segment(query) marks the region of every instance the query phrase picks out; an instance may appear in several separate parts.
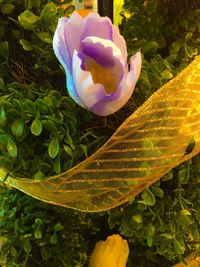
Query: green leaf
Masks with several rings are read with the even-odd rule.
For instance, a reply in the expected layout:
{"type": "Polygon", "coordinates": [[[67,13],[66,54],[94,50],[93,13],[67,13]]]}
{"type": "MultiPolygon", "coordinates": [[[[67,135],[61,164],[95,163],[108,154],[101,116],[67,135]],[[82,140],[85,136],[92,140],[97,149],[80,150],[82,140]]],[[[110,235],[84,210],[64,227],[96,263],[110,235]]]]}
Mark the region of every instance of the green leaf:
{"type": "Polygon", "coordinates": [[[58,231],[56,232],[63,230],[64,228],[64,227],[61,223],[57,223],[54,227],[55,231],[58,231]]]}
{"type": "Polygon", "coordinates": [[[41,0],[27,0],[25,1],[26,3],[26,8],[28,9],[32,9],[34,7],[38,8],[38,6],[39,8],[41,4],[41,0]]]}
{"type": "Polygon", "coordinates": [[[53,3],[48,3],[43,9],[41,15],[41,19],[45,21],[46,22],[51,22],[53,16],[54,17],[57,13],[57,8],[55,4],[53,3]]]}
{"type": "Polygon", "coordinates": [[[48,153],[51,158],[54,158],[58,155],[59,151],[59,143],[57,138],[52,138],[48,148],[48,153]]]}
{"type": "Polygon", "coordinates": [[[38,136],[41,134],[42,130],[42,125],[39,119],[37,118],[35,118],[32,123],[31,126],[31,131],[33,135],[38,136]]]}
{"type": "Polygon", "coordinates": [[[23,118],[19,119],[17,119],[12,123],[11,130],[12,134],[18,138],[19,138],[23,135],[24,131],[24,129],[25,123],[23,118]]]}
{"type": "Polygon", "coordinates": [[[179,170],[178,175],[178,180],[180,184],[187,184],[190,177],[189,169],[188,168],[184,168],[184,169],[179,170]]]}
{"type": "Polygon", "coordinates": [[[6,3],[2,5],[1,8],[1,12],[4,14],[10,14],[13,10],[15,7],[13,4],[10,3],[6,3]]]}
{"type": "Polygon", "coordinates": [[[140,203],[144,203],[143,204],[151,206],[155,205],[156,201],[154,196],[152,192],[151,192],[149,188],[148,188],[144,190],[142,194],[142,200],[137,201],[140,203]]]}
{"type": "Polygon", "coordinates": [[[31,30],[34,28],[34,24],[37,22],[38,18],[37,16],[28,10],[24,11],[23,14],[22,12],[18,18],[20,24],[24,29],[31,30]]]}
{"type": "Polygon", "coordinates": [[[8,141],[7,146],[7,150],[10,156],[14,158],[16,158],[18,153],[17,148],[17,147],[14,141],[10,138],[8,141]]]}
{"type": "Polygon", "coordinates": [[[27,239],[25,239],[23,243],[25,252],[28,253],[30,253],[32,249],[32,246],[29,240],[27,239]]]}
{"type": "Polygon", "coordinates": [[[151,52],[151,53],[156,51],[158,47],[158,46],[157,42],[153,41],[151,42],[149,42],[143,47],[142,52],[145,54],[147,54],[151,52]]]}
{"type": "Polygon", "coordinates": [[[53,234],[50,239],[50,243],[53,244],[57,244],[57,242],[58,238],[56,234],[53,234]]]}
{"type": "Polygon", "coordinates": [[[185,248],[175,239],[173,240],[174,248],[175,252],[179,255],[179,254],[183,254],[185,250],[185,248]]]}
{"type": "Polygon", "coordinates": [[[1,128],[5,126],[6,124],[6,116],[5,111],[3,106],[0,106],[0,126],[1,128]]]}
{"type": "Polygon", "coordinates": [[[65,9],[64,14],[67,15],[68,15],[74,12],[75,8],[75,6],[73,5],[71,5],[65,9]]]}
{"type": "Polygon", "coordinates": [[[157,197],[163,198],[164,192],[162,189],[157,186],[151,186],[151,190],[152,190],[154,196],[159,196],[157,197]]]}
{"type": "Polygon", "coordinates": [[[22,46],[25,51],[29,51],[33,50],[33,45],[28,41],[24,39],[20,39],[19,42],[22,46]]]}
{"type": "Polygon", "coordinates": [[[194,33],[190,32],[186,34],[185,39],[186,42],[190,40],[192,38],[193,34],[194,33]]]}
{"type": "Polygon", "coordinates": [[[58,155],[55,160],[53,169],[57,175],[58,174],[61,172],[61,168],[60,159],[59,155],[58,155]]]}
{"type": "Polygon", "coordinates": [[[3,91],[3,93],[5,89],[5,85],[4,82],[2,78],[0,78],[0,91],[3,91]]]}
{"type": "Polygon", "coordinates": [[[194,53],[191,47],[187,45],[184,46],[184,47],[186,55],[190,58],[192,58],[194,54],[194,53]]]}
{"type": "Polygon", "coordinates": [[[3,41],[5,42],[1,42],[0,45],[0,56],[5,60],[7,60],[9,55],[9,46],[7,41],[3,41]]]}
{"type": "Polygon", "coordinates": [[[73,157],[73,150],[71,149],[72,148],[67,145],[63,145],[63,147],[66,153],[71,157],[73,157]]]}
{"type": "Polygon", "coordinates": [[[140,214],[136,214],[132,216],[132,220],[139,224],[141,224],[143,221],[142,216],[140,214]]]}
{"type": "Polygon", "coordinates": [[[172,77],[173,79],[173,75],[168,69],[164,69],[166,70],[162,71],[162,75],[161,73],[162,77],[161,75],[162,79],[167,80],[171,79],[172,77]]]}
{"type": "Polygon", "coordinates": [[[45,178],[45,174],[43,172],[39,171],[35,173],[33,177],[35,180],[43,180],[45,178]]]}
{"type": "Polygon", "coordinates": [[[88,147],[86,145],[82,144],[80,144],[80,146],[84,153],[87,158],[88,156],[88,147]]]}
{"type": "Polygon", "coordinates": [[[44,247],[42,247],[41,250],[40,249],[42,259],[46,261],[46,259],[47,261],[49,257],[48,250],[44,247]]]}
{"type": "Polygon", "coordinates": [[[10,252],[12,256],[12,257],[16,257],[18,253],[17,252],[17,251],[14,246],[11,246],[10,251],[10,252]]]}
{"type": "Polygon", "coordinates": [[[41,32],[43,33],[39,33],[38,36],[42,41],[47,43],[50,44],[52,43],[52,37],[50,33],[48,32],[41,32]]]}
{"type": "Polygon", "coordinates": [[[42,237],[42,232],[39,226],[38,228],[36,228],[35,232],[34,230],[34,235],[36,239],[41,239],[42,237]]]}

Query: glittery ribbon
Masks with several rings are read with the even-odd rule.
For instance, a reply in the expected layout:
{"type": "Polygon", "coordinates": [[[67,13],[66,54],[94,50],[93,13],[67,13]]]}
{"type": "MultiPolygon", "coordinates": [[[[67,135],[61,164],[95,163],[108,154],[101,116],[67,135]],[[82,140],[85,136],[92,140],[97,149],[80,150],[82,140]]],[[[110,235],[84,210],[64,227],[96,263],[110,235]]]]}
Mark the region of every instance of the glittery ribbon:
{"type": "Polygon", "coordinates": [[[0,169],[0,179],[7,185],[18,189],[36,198],[51,204],[62,206],[82,211],[92,212],[96,212],[110,209],[130,200],[150,185],[159,179],[173,168],[194,156],[200,152],[200,56],[197,56],[194,61],[190,64],[175,78],[163,86],[156,92],[135,112],[119,127],[111,138],[96,152],[88,158],[73,168],[56,176],[48,177],[41,181],[36,181],[28,179],[16,179],[6,174],[6,170],[0,169]],[[188,152],[188,146],[192,143],[192,151],[188,152]]]}

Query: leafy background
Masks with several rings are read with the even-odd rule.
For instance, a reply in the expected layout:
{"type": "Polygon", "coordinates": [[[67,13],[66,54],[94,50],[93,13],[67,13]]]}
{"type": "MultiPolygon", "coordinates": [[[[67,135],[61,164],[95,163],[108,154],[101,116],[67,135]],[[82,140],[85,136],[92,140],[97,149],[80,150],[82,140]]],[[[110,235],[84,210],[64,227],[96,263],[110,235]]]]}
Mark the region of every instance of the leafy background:
{"type": "MultiPolygon", "coordinates": [[[[127,43],[129,56],[141,49],[143,56],[142,72],[133,96],[126,106],[115,114],[106,118],[97,117],[77,106],[67,95],[65,85],[65,75],[53,53],[52,40],[58,18],[64,15],[68,16],[74,9],[70,1],[63,1],[69,4],[68,8],[63,9],[59,1],[35,0],[0,0],[0,151],[0,164],[8,170],[13,176],[34,179],[43,179],[47,176],[64,171],[82,160],[101,146],[122,122],[158,88],[172,78],[192,60],[200,51],[200,4],[194,0],[161,0],[126,0],[124,7],[126,11],[121,15],[124,17],[120,29],[127,43]],[[126,12],[132,16],[126,19],[126,12]]],[[[105,238],[112,233],[119,233],[128,240],[130,247],[128,267],[137,266],[142,267],[171,266],[195,249],[200,242],[200,156],[196,157],[175,169],[130,202],[113,210],[99,214],[87,214],[45,204],[31,198],[17,191],[0,186],[0,264],[4,264],[8,267],[19,266],[37,267],[42,266],[87,266],[89,256],[96,242],[105,238]]]]}

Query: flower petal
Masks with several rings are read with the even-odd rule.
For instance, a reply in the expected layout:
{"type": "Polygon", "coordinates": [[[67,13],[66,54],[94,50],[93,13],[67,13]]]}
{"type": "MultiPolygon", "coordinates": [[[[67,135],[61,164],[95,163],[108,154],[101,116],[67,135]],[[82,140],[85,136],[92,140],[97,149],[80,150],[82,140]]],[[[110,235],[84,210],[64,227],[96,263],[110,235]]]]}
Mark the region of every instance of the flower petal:
{"type": "Polygon", "coordinates": [[[133,83],[138,80],[139,76],[140,76],[141,68],[142,63],[141,52],[137,52],[137,53],[133,55],[130,59],[130,72],[128,73],[128,77],[127,77],[131,82],[131,79],[133,83]]]}
{"type": "Polygon", "coordinates": [[[111,20],[107,17],[100,17],[98,13],[93,13],[95,12],[91,13],[86,17],[84,18],[83,31],[81,36],[81,40],[85,39],[88,36],[94,36],[99,37],[105,39],[112,40],[112,24],[111,20]]]}
{"type": "Polygon", "coordinates": [[[81,59],[78,55],[78,51],[74,51],[73,60],[73,67],[72,65],[73,71],[73,75],[74,83],[76,88],[77,94],[82,103],[86,109],[90,109],[90,106],[93,106],[100,99],[103,94],[103,96],[105,95],[105,91],[104,87],[100,84],[95,84],[89,71],[84,71],[81,67],[82,63],[81,59]]]}
{"type": "Polygon", "coordinates": [[[119,84],[117,92],[114,93],[101,99],[93,106],[89,109],[94,113],[102,116],[106,116],[111,114],[117,111],[123,106],[124,106],[131,96],[135,87],[137,80],[138,80],[141,68],[141,53],[139,52],[132,56],[131,59],[131,68],[126,78],[126,75],[124,75],[119,84]]]}
{"type": "Polygon", "coordinates": [[[113,37],[113,41],[116,45],[121,51],[122,54],[124,58],[125,63],[127,60],[127,54],[126,43],[122,35],[121,36],[119,30],[117,26],[113,25],[112,27],[113,37]]]}
{"type": "Polygon", "coordinates": [[[87,37],[82,41],[82,45],[83,53],[88,56],[93,58],[97,63],[104,67],[113,67],[115,63],[115,59],[116,57],[123,60],[122,55],[120,50],[112,41],[104,39],[98,37],[90,36],[92,37],[87,37]]]}
{"type": "Polygon", "coordinates": [[[72,70],[71,61],[72,61],[70,56],[66,42],[65,35],[65,27],[68,22],[68,19],[64,17],[59,19],[58,25],[54,35],[53,42],[53,46],[54,52],[59,61],[63,67],[66,73],[66,82],[69,94],[74,100],[77,103],[82,106],[82,104],[79,99],[76,92],[72,75],[72,70]]]}

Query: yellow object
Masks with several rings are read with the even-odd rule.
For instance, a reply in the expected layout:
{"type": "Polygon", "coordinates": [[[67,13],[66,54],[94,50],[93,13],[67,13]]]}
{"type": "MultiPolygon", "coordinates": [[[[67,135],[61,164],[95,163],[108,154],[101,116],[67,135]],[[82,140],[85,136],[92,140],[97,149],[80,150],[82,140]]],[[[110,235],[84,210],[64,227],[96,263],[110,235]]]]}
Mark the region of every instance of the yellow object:
{"type": "Polygon", "coordinates": [[[175,78],[163,86],[156,92],[135,112],[119,127],[107,143],[91,156],[73,168],[59,175],[47,178],[41,181],[36,181],[28,179],[16,179],[8,175],[6,170],[0,168],[0,180],[9,186],[14,187],[32,196],[48,203],[89,212],[97,212],[110,209],[130,200],[150,185],[159,179],[173,168],[194,156],[200,152],[200,56],[197,56],[195,60],[187,67],[175,78]],[[188,154],[186,152],[187,147],[192,141],[194,144],[193,150],[188,154]]]}
{"type": "Polygon", "coordinates": [[[114,11],[113,9],[114,15],[114,23],[115,25],[119,25],[121,22],[123,17],[119,14],[123,11],[124,0],[114,0],[113,5],[114,3],[114,11]]]}
{"type": "Polygon", "coordinates": [[[127,241],[122,239],[120,235],[112,235],[107,238],[106,241],[99,241],[96,245],[94,250],[91,256],[89,267],[125,267],[126,265],[127,260],[129,252],[129,249],[127,241]]]}

